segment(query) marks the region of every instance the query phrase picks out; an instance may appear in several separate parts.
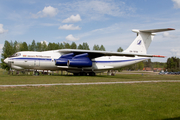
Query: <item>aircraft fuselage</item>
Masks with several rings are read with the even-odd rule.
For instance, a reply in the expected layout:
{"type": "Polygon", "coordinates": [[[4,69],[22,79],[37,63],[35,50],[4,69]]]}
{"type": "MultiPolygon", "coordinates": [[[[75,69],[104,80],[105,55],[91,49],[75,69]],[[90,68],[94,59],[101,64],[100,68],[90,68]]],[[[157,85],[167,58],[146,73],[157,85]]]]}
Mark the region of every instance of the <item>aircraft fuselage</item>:
{"type": "Polygon", "coordinates": [[[74,73],[82,72],[100,72],[111,69],[117,69],[126,66],[131,65],[144,60],[149,59],[148,57],[130,57],[120,56],[104,56],[91,59],[92,63],[92,66],[90,67],[74,67],[68,66],[68,64],[64,66],[60,66],[56,65],[56,60],[62,56],[63,55],[55,50],[53,51],[37,52],[33,52],[27,51],[15,53],[14,55],[10,57],[5,59],[4,62],[8,64],[12,68],[18,70],[26,69],[45,70],[65,70],[74,73]]]}

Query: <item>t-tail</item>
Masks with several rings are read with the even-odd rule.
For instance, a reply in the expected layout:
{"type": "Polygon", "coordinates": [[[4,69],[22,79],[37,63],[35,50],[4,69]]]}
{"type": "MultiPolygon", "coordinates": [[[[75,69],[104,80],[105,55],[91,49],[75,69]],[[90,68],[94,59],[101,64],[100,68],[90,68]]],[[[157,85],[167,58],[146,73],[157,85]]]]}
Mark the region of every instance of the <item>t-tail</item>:
{"type": "Polygon", "coordinates": [[[159,32],[174,30],[176,29],[168,28],[164,28],[166,29],[159,29],[143,30],[139,30],[133,29],[132,31],[136,33],[137,33],[137,37],[135,39],[128,48],[124,51],[122,52],[128,53],[132,53],[143,54],[147,54],[147,49],[148,51],[149,46],[151,43],[153,39],[156,34],[154,33],[159,32]]]}

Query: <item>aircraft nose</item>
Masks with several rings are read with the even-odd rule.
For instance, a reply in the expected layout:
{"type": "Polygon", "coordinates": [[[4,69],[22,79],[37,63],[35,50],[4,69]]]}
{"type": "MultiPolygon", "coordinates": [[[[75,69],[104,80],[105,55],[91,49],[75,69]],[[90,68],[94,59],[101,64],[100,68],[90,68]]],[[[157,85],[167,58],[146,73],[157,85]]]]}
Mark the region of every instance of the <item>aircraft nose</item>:
{"type": "Polygon", "coordinates": [[[8,62],[8,59],[7,57],[4,61],[7,65],[8,62]]]}

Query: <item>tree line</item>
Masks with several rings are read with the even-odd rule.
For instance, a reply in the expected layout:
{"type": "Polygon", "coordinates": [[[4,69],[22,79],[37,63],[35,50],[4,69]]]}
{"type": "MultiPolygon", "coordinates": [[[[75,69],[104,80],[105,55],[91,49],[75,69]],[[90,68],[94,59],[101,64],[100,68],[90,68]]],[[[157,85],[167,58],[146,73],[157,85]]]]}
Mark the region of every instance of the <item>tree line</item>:
{"type": "MultiPolygon", "coordinates": [[[[56,43],[52,42],[54,43],[49,42],[48,45],[45,41],[41,42],[35,42],[35,40],[32,41],[32,43],[28,45],[26,42],[18,42],[16,41],[12,42],[13,41],[10,42],[6,40],[4,44],[3,51],[7,50],[5,49],[7,48],[14,53],[18,51],[45,51],[49,50],[64,49],[75,49],[90,50],[89,45],[85,42],[82,44],[80,44],[77,46],[78,45],[74,42],[73,42],[70,44],[65,42],[61,43],[56,43]]],[[[103,45],[102,44],[99,48],[99,45],[94,45],[93,50],[98,50],[105,51],[105,49],[103,45]]]]}
{"type": "MultiPolygon", "coordinates": [[[[45,51],[49,50],[66,49],[75,49],[90,50],[89,46],[86,42],[82,42],[84,43],[78,45],[74,42],[73,42],[70,44],[65,42],[61,43],[56,43],[52,42],[54,43],[49,42],[48,45],[45,41],[41,42],[35,42],[35,40],[33,40],[31,44],[28,45],[26,42],[18,42],[16,41],[12,42],[12,41],[10,42],[6,40],[5,39],[3,50],[2,57],[4,58],[8,57],[14,53],[18,51],[45,51]]],[[[103,45],[99,45],[101,46],[95,44],[93,47],[93,50],[106,51],[105,47],[103,45]]],[[[122,52],[123,50],[120,46],[117,50],[117,52],[122,52]]]]}
{"type": "Polygon", "coordinates": [[[168,58],[167,61],[167,71],[170,72],[176,72],[180,71],[180,59],[176,57],[170,57],[172,58],[168,58]]]}

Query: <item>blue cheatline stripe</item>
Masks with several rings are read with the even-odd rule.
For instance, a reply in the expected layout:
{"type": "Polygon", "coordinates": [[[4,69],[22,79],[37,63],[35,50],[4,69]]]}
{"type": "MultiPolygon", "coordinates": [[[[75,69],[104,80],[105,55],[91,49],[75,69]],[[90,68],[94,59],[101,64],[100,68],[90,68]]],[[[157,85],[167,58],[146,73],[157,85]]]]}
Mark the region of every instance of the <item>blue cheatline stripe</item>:
{"type": "Polygon", "coordinates": [[[22,58],[11,58],[11,60],[42,60],[45,61],[43,60],[47,61],[51,61],[53,59],[43,58],[28,58],[24,57],[22,58]]]}
{"type": "Polygon", "coordinates": [[[143,58],[141,59],[135,59],[127,60],[123,60],[111,61],[93,61],[91,62],[100,63],[107,63],[120,62],[126,62],[130,61],[143,60],[148,58],[143,58]]]}
{"type": "MultiPolygon", "coordinates": [[[[124,62],[132,61],[141,60],[148,59],[146,58],[142,58],[140,59],[136,59],[124,60],[110,61],[93,61],[91,62],[98,63],[111,63],[124,62]]],[[[24,57],[22,58],[11,58],[11,60],[35,60],[46,61],[50,61],[53,59],[43,58],[28,58],[24,57]]]]}

